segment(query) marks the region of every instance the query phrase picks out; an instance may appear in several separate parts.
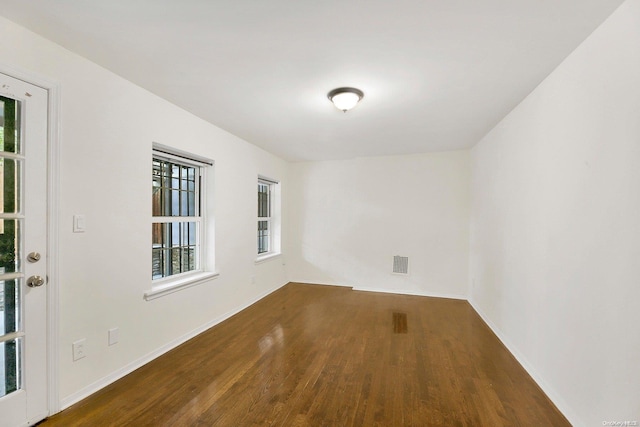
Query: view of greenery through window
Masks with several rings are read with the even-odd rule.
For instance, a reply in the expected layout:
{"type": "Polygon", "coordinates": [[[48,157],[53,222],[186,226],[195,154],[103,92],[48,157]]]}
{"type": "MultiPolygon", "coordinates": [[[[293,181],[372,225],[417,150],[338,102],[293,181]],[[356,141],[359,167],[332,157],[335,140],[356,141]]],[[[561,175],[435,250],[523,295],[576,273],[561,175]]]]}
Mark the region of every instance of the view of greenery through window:
{"type": "MultiPolygon", "coordinates": [[[[19,125],[18,120],[19,102],[12,99],[0,96],[0,213],[19,213],[18,186],[19,160],[9,157],[6,153],[19,153],[19,125]]],[[[0,280],[0,336],[16,332],[18,328],[18,279],[0,280]]],[[[16,339],[0,342],[0,397],[17,390],[19,385],[18,374],[18,344],[16,339]]],[[[18,219],[0,219],[0,275],[17,271],[17,264],[18,242],[17,237],[18,219]]]]}
{"type": "MultiPolygon", "coordinates": [[[[0,157],[0,212],[7,213],[15,213],[17,208],[16,204],[16,182],[17,164],[16,160],[3,157],[0,157]]],[[[0,102],[2,113],[0,117],[0,152],[5,153],[16,153],[18,146],[18,139],[15,127],[16,101],[4,97],[0,97],[0,102]]],[[[16,254],[15,241],[15,220],[0,220],[0,272],[11,272],[15,271],[16,254]]]]}

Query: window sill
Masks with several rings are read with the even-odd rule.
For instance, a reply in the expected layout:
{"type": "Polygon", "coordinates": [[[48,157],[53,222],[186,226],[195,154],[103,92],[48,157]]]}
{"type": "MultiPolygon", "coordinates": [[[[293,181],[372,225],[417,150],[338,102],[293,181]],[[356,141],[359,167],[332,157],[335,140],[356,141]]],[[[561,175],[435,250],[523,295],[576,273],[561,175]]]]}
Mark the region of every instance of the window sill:
{"type": "Polygon", "coordinates": [[[199,273],[190,274],[184,277],[163,280],[158,284],[144,294],[144,299],[148,301],[194,286],[219,277],[219,273],[215,272],[197,272],[199,273]]]}
{"type": "Polygon", "coordinates": [[[260,264],[279,257],[283,254],[280,252],[273,252],[275,253],[270,253],[262,254],[256,258],[255,263],[256,264],[260,264]]]}

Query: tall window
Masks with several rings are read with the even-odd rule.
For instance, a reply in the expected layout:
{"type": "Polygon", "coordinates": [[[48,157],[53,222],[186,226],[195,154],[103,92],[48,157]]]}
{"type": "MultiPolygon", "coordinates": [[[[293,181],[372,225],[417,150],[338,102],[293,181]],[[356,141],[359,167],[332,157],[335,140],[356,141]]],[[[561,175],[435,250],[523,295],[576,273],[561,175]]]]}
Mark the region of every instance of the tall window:
{"type": "Polygon", "coordinates": [[[258,255],[270,252],[271,218],[271,183],[263,180],[258,180],[258,241],[257,239],[258,247],[258,255]]]}
{"type": "Polygon", "coordinates": [[[257,252],[258,256],[262,256],[279,253],[279,234],[280,230],[279,219],[279,206],[277,203],[277,191],[279,183],[275,181],[262,177],[258,179],[258,207],[257,230],[257,252]]]}
{"type": "Polygon", "coordinates": [[[202,270],[204,215],[203,206],[205,164],[168,153],[154,150],[153,157],[152,235],[152,276],[154,280],[185,273],[202,270]]]}

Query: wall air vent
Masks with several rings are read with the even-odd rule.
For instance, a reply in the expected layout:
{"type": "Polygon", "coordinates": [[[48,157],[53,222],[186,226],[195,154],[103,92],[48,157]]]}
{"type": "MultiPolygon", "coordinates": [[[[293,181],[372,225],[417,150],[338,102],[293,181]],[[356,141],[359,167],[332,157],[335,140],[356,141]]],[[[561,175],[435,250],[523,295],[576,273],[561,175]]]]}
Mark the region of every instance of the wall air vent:
{"type": "Polygon", "coordinates": [[[397,274],[408,275],[408,266],[409,258],[404,256],[397,256],[397,255],[393,257],[393,268],[392,272],[393,274],[397,274]]]}

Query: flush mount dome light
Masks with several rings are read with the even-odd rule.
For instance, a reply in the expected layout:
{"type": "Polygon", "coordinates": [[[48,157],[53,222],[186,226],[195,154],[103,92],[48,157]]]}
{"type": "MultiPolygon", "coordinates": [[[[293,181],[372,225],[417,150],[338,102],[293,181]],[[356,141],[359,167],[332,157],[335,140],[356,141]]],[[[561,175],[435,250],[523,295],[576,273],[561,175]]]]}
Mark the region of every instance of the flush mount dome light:
{"type": "Polygon", "coordinates": [[[329,92],[327,96],[330,101],[339,109],[345,112],[355,107],[364,95],[362,91],[358,89],[347,87],[343,87],[341,88],[337,88],[329,92]]]}

